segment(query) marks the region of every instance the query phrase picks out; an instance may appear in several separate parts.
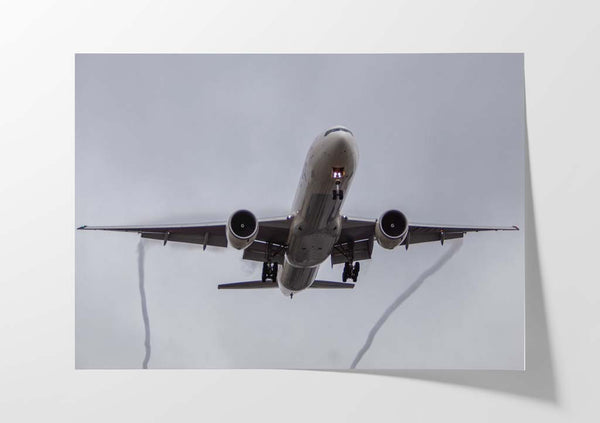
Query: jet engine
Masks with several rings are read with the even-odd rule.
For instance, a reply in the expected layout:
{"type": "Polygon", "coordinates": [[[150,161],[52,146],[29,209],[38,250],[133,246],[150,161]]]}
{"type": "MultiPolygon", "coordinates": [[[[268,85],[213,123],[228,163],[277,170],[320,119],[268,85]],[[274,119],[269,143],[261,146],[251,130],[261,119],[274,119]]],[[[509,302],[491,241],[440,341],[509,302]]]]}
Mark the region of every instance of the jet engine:
{"type": "Polygon", "coordinates": [[[405,215],[401,212],[397,210],[387,210],[378,220],[375,229],[375,236],[379,245],[387,249],[392,249],[399,245],[406,237],[408,232],[408,221],[405,215]]]}
{"type": "Polygon", "coordinates": [[[237,249],[244,249],[251,245],[257,237],[258,231],[258,222],[254,214],[247,210],[238,210],[231,215],[227,224],[227,237],[229,245],[230,245],[237,249]]]}

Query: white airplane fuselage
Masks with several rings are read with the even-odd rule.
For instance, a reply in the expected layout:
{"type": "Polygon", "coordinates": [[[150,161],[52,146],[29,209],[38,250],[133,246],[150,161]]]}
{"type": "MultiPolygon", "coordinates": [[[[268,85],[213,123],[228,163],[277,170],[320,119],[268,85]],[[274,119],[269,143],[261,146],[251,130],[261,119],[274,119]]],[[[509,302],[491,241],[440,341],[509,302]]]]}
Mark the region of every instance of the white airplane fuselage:
{"type": "Polygon", "coordinates": [[[277,277],[278,285],[283,294],[287,296],[310,287],[316,277],[319,267],[329,256],[335,243],[340,236],[342,218],[340,212],[358,163],[358,150],[353,134],[344,127],[334,127],[316,138],[310,148],[305,161],[300,182],[297,189],[292,209],[293,223],[290,229],[284,263],[277,277]]]}

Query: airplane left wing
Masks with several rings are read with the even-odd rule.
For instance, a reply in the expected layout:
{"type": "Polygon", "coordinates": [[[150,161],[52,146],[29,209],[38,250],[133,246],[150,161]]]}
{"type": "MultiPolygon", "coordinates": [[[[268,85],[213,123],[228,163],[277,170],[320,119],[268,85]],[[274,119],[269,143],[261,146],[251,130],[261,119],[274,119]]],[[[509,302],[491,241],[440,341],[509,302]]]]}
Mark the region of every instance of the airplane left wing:
{"type": "MultiPolygon", "coordinates": [[[[344,217],[342,221],[342,230],[331,256],[332,265],[354,260],[365,260],[371,257],[377,219],[365,219],[344,217]]],[[[407,236],[401,244],[407,248],[412,244],[437,241],[442,243],[446,240],[460,238],[469,232],[492,231],[504,231],[519,230],[518,226],[476,226],[409,223],[407,236]]]]}
{"type": "Polygon", "coordinates": [[[510,231],[519,230],[518,226],[472,226],[427,224],[415,223],[409,223],[409,230],[406,238],[401,244],[408,248],[408,245],[418,243],[437,241],[443,244],[444,240],[451,239],[462,238],[467,232],[496,231],[510,231]]]}

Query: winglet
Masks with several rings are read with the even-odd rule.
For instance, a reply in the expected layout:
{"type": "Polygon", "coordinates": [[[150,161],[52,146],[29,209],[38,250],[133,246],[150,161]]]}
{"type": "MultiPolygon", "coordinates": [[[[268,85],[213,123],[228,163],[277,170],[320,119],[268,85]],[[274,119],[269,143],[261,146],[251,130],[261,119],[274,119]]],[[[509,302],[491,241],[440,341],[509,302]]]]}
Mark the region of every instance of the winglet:
{"type": "Polygon", "coordinates": [[[86,229],[87,225],[82,225],[84,226],[81,226],[76,229],[81,230],[82,230],[86,229]]]}
{"type": "Polygon", "coordinates": [[[515,225],[513,225],[513,228],[518,231],[519,229],[519,227],[515,225]]]}

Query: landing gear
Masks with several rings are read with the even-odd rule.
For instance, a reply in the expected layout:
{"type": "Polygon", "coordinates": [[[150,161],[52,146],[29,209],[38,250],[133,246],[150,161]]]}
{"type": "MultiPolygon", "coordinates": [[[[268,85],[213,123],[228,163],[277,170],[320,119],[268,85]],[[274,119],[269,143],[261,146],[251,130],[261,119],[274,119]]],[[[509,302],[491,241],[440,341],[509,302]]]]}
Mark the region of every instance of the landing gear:
{"type": "Polygon", "coordinates": [[[358,276],[360,270],[360,266],[359,262],[355,262],[353,266],[351,262],[346,262],[344,266],[344,269],[342,275],[342,279],[344,283],[348,280],[346,279],[351,279],[354,281],[352,282],[357,282],[358,276]]]}
{"type": "Polygon", "coordinates": [[[343,190],[336,189],[338,190],[333,190],[332,195],[333,200],[340,199],[338,200],[343,200],[343,190]]]}
{"type": "Polygon", "coordinates": [[[276,257],[284,251],[285,247],[282,245],[275,246],[268,241],[266,255],[264,259],[262,271],[262,281],[265,282],[269,280],[276,283],[277,279],[278,267],[277,260],[273,261],[276,257]]]}
{"type": "Polygon", "coordinates": [[[354,282],[357,282],[358,276],[360,269],[360,263],[358,262],[357,261],[354,265],[354,266],[352,274],[352,278],[354,282]]]}
{"type": "Polygon", "coordinates": [[[343,190],[340,189],[340,185],[341,181],[339,180],[336,181],[336,186],[332,193],[333,200],[340,199],[338,200],[343,200],[343,190]]]}
{"type": "Polygon", "coordinates": [[[269,262],[265,262],[264,264],[263,262],[262,277],[262,281],[265,282],[268,280],[275,282],[277,278],[277,274],[278,268],[277,263],[269,262]]]}

